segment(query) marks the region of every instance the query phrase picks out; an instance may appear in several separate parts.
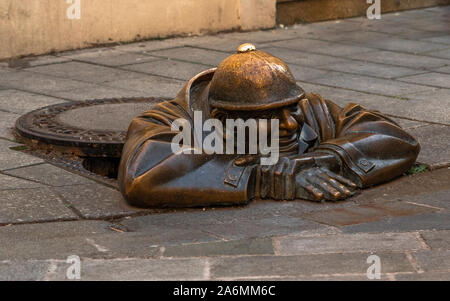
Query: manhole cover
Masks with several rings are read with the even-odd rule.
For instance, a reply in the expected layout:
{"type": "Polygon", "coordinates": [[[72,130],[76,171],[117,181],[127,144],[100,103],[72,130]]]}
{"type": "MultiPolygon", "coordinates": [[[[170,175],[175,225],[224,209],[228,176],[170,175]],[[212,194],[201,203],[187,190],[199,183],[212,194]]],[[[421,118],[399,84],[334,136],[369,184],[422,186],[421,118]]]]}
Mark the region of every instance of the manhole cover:
{"type": "Polygon", "coordinates": [[[79,155],[94,157],[120,157],[128,126],[134,117],[147,110],[156,103],[165,99],[149,97],[147,98],[134,98],[108,99],[66,103],[49,106],[31,112],[20,117],[16,123],[16,130],[22,136],[36,143],[52,146],[64,147],[79,155]]]}

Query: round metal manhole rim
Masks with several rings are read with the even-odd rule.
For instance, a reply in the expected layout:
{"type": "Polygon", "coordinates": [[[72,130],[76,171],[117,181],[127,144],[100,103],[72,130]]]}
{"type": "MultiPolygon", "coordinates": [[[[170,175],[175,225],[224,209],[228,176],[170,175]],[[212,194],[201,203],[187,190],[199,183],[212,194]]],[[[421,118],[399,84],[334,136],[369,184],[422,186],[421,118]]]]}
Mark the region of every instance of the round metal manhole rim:
{"type": "Polygon", "coordinates": [[[98,99],[83,101],[75,101],[48,106],[29,112],[18,118],[15,125],[15,129],[19,135],[28,139],[35,140],[51,145],[79,148],[91,155],[102,156],[116,156],[121,153],[126,136],[126,129],[122,131],[114,130],[98,130],[79,127],[63,123],[58,117],[62,114],[77,109],[104,105],[127,104],[149,104],[148,110],[153,105],[166,99],[158,97],[135,97],[131,98],[118,98],[98,99]]]}

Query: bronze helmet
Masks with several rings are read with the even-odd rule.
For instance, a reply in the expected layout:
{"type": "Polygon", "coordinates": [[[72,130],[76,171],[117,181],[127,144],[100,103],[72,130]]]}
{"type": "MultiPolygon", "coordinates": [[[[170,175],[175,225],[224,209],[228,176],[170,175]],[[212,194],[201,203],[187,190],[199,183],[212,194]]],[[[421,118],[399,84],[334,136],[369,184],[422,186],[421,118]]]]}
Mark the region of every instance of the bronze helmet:
{"type": "Polygon", "coordinates": [[[298,86],[289,68],[282,60],[263,51],[256,50],[254,45],[247,43],[239,46],[237,54],[233,54],[222,61],[216,70],[211,81],[209,93],[209,102],[213,107],[220,108],[227,110],[263,110],[272,109],[291,104],[300,100],[304,95],[303,89],[298,86]]]}

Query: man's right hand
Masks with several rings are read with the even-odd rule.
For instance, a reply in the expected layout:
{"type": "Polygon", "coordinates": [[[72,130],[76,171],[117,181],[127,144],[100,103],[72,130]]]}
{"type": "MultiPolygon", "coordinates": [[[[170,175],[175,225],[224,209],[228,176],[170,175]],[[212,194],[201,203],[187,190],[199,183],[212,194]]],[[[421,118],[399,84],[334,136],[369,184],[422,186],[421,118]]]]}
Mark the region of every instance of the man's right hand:
{"type": "Polygon", "coordinates": [[[324,168],[317,167],[313,167],[302,171],[296,175],[296,198],[306,199],[314,201],[323,201],[327,200],[332,201],[336,201],[343,200],[355,194],[357,187],[357,185],[351,181],[343,177],[324,168]]]}

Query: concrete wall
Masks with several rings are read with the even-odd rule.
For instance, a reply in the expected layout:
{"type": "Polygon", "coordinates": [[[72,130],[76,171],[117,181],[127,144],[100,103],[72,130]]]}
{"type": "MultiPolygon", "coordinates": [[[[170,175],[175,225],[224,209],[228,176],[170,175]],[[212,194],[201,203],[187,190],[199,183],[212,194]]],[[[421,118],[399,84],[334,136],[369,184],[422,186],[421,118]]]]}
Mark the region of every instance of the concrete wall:
{"type": "Polygon", "coordinates": [[[269,28],[275,26],[276,6],[276,0],[0,0],[0,59],[72,49],[87,47],[99,44],[111,43],[190,34],[203,34],[236,29],[248,30],[262,28],[269,28]],[[68,19],[67,12],[72,2],[80,1],[80,19],[68,19]]]}

